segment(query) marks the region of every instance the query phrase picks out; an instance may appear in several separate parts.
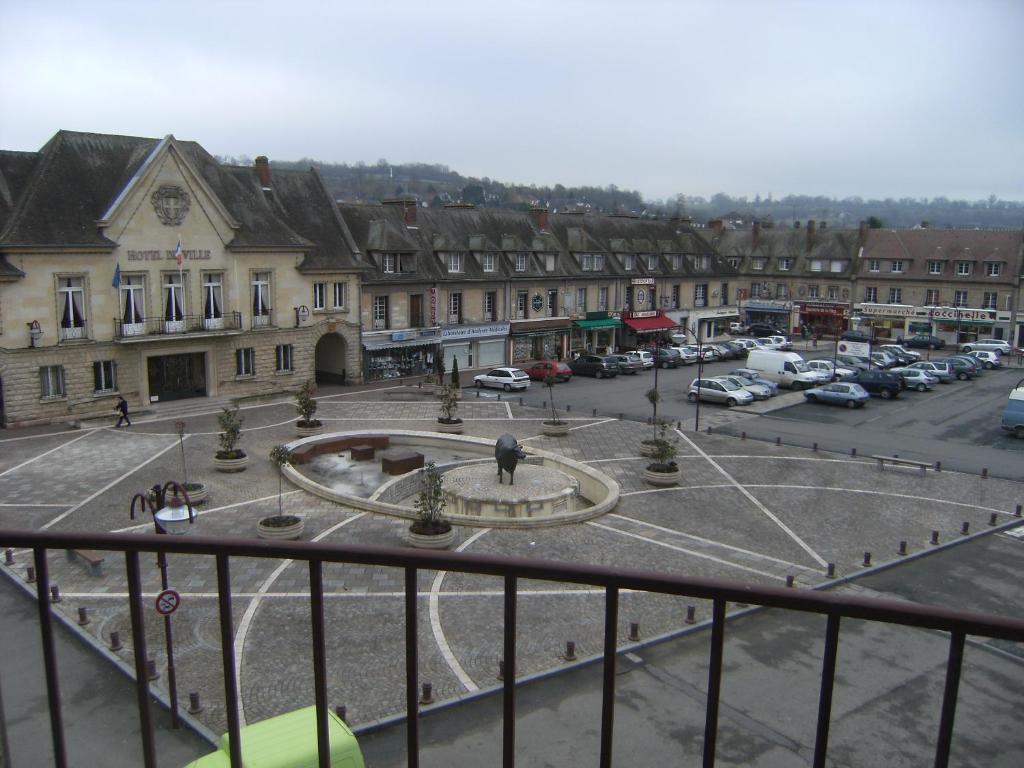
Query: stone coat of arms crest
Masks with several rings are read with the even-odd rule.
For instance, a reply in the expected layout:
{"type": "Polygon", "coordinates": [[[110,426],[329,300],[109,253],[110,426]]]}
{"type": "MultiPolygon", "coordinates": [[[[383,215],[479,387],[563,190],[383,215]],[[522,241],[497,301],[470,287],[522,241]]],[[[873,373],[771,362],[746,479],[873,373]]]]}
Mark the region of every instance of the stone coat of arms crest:
{"type": "Polygon", "coordinates": [[[181,224],[186,216],[190,206],[190,197],[181,187],[173,185],[163,185],[151,195],[151,202],[158,218],[165,225],[172,226],[181,224]]]}

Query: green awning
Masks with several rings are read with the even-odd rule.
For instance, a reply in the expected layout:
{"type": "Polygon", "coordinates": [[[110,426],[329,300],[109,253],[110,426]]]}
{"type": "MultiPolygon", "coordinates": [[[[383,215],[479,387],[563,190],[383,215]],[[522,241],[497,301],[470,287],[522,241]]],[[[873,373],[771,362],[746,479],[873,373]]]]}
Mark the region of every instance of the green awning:
{"type": "Polygon", "coordinates": [[[574,325],[579,328],[587,330],[609,328],[621,328],[622,324],[621,320],[616,318],[603,318],[601,319],[593,319],[575,320],[574,325]]]}

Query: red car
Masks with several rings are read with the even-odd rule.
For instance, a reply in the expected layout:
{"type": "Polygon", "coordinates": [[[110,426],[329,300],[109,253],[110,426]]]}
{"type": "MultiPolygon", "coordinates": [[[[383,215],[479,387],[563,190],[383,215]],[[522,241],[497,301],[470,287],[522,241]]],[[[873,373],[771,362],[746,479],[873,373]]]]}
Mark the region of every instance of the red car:
{"type": "Polygon", "coordinates": [[[573,373],[568,365],[558,361],[553,360],[549,361],[537,361],[522,369],[529,375],[531,380],[543,381],[547,375],[554,375],[557,381],[567,381],[571,380],[573,373]]]}

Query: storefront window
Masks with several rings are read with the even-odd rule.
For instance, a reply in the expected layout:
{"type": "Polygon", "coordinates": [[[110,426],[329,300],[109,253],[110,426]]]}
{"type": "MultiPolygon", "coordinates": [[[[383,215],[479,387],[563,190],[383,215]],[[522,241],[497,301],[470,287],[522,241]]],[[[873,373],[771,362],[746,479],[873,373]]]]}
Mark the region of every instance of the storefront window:
{"type": "Polygon", "coordinates": [[[434,359],[437,352],[437,345],[420,347],[399,347],[364,351],[367,368],[367,381],[377,381],[431,373],[434,369],[434,359]]]}

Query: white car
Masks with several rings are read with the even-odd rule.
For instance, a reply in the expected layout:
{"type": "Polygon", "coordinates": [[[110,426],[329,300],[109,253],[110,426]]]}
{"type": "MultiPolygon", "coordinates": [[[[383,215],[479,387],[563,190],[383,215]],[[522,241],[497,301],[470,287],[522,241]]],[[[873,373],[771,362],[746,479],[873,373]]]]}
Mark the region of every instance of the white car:
{"type": "Polygon", "coordinates": [[[1001,340],[990,340],[982,340],[961,344],[960,350],[965,353],[977,350],[985,350],[995,352],[998,354],[1011,354],[1012,348],[1008,342],[1001,340]]]}
{"type": "Polygon", "coordinates": [[[625,353],[628,354],[634,354],[639,356],[643,364],[644,369],[653,368],[655,364],[653,356],[649,351],[643,350],[635,350],[625,353]]]}
{"type": "Polygon", "coordinates": [[[813,371],[825,373],[829,375],[833,381],[838,380],[855,373],[857,371],[839,366],[833,366],[832,360],[825,360],[813,360],[807,361],[807,366],[813,371]]]}
{"type": "Polygon", "coordinates": [[[732,341],[748,350],[760,347],[759,346],[754,339],[750,338],[737,338],[732,341]]]}
{"type": "Polygon", "coordinates": [[[986,369],[991,369],[1001,367],[1001,355],[994,351],[977,349],[970,352],[968,355],[978,361],[978,364],[986,369]]]}
{"type": "Polygon", "coordinates": [[[695,360],[699,356],[703,357],[704,362],[712,362],[718,359],[718,354],[713,347],[705,345],[701,345],[699,354],[697,345],[688,345],[683,348],[687,350],[692,354],[695,360]]]}
{"type": "Polygon", "coordinates": [[[774,350],[778,349],[776,343],[769,337],[760,337],[753,340],[756,346],[750,349],[757,349],[774,350]]]}
{"type": "Polygon", "coordinates": [[[526,390],[530,385],[529,375],[517,368],[502,367],[493,369],[485,373],[476,375],[473,382],[477,388],[490,387],[503,389],[507,392],[514,390],[526,390]]]}
{"type": "Polygon", "coordinates": [[[682,364],[693,364],[697,362],[698,357],[696,351],[686,346],[674,346],[669,347],[679,353],[682,364]]]}
{"type": "Polygon", "coordinates": [[[792,350],[793,346],[791,341],[788,337],[780,335],[774,335],[767,338],[775,344],[775,348],[781,350],[792,350]]]}

